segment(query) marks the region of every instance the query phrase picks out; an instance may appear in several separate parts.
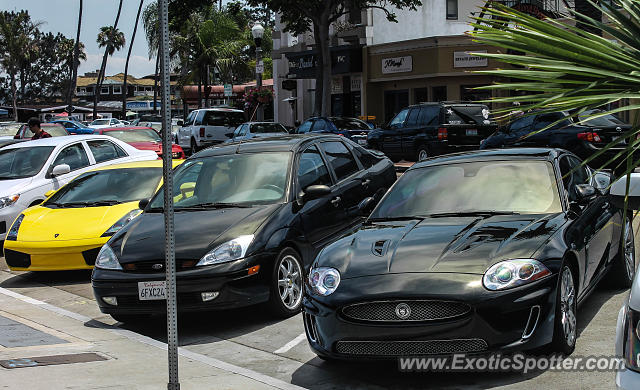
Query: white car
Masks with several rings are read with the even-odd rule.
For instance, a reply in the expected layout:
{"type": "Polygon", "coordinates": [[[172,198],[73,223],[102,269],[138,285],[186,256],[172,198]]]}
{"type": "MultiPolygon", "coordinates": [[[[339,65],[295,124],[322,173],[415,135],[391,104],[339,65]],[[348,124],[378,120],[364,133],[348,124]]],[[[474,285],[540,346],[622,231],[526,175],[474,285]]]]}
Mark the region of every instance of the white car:
{"type": "Polygon", "coordinates": [[[88,170],[102,166],[132,161],[156,160],[158,155],[153,151],[139,150],[115,138],[99,135],[76,135],[47,138],[8,145],[0,149],[0,241],[3,241],[12,223],[24,209],[42,202],[47,192],[58,189],[78,175],[88,170]]]}
{"type": "Polygon", "coordinates": [[[88,125],[89,128],[98,129],[110,127],[123,127],[124,125],[122,122],[117,119],[113,118],[106,118],[102,119],[97,119],[92,122],[88,125]]]}
{"type": "Polygon", "coordinates": [[[218,108],[201,109],[192,111],[188,116],[185,122],[178,121],[177,124],[182,126],[177,130],[177,143],[184,149],[190,150],[192,154],[204,147],[221,143],[225,141],[231,137],[236,127],[245,122],[244,111],[235,109],[218,107],[218,108]]]}

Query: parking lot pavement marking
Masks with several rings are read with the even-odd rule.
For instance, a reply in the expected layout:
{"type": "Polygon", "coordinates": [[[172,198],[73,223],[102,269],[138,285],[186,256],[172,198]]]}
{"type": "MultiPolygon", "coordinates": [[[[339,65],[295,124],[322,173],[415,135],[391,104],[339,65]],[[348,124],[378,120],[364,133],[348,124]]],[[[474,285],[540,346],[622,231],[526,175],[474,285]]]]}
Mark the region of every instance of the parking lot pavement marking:
{"type": "MultiPolygon", "coordinates": [[[[0,287],[0,293],[37,306],[49,311],[83,322],[87,322],[91,321],[95,324],[100,324],[105,328],[130,340],[135,341],[156,347],[163,350],[167,350],[167,344],[149,337],[128,330],[115,327],[91,318],[26,296],[0,287]]],[[[305,390],[305,388],[260,373],[249,369],[238,366],[213,358],[187,350],[179,347],[178,352],[180,356],[200,362],[216,368],[243,376],[265,384],[281,390],[305,390]]]]}
{"type": "Polygon", "coordinates": [[[297,336],[297,337],[286,344],[282,347],[275,351],[273,352],[277,354],[282,354],[287,352],[303,341],[306,340],[306,335],[307,334],[303,333],[297,336]]]}

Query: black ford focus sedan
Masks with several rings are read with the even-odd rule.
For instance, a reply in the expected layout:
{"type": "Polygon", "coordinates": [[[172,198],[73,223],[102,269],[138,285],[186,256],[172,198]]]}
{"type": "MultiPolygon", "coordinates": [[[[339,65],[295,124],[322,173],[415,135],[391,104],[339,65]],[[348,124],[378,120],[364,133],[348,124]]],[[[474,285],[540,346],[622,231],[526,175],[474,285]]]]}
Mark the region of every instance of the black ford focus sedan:
{"type": "Polygon", "coordinates": [[[306,284],[303,307],[305,330],[312,349],[324,359],[391,358],[401,356],[464,353],[509,352],[547,347],[568,354],[574,350],[577,334],[577,304],[588,296],[598,281],[607,274],[620,287],[630,286],[635,268],[633,233],[629,222],[621,239],[621,211],[612,205],[607,189],[611,179],[608,174],[593,172],[574,155],[562,149],[489,150],[450,155],[418,163],[406,172],[387,193],[360,228],[323,249],[312,265],[306,284]]]}
{"type": "MultiPolygon", "coordinates": [[[[268,302],[275,313],[283,317],[299,312],[302,299],[303,274],[322,247],[363,221],[363,211],[378,200],[396,180],[396,173],[390,160],[377,152],[368,151],[343,137],[328,135],[287,136],[232,143],[202,151],[185,161],[174,173],[175,247],[178,309],[184,311],[223,309],[268,302]]],[[[110,314],[117,320],[126,321],[145,314],[165,312],[163,193],[162,189],[144,208],[144,212],[114,235],[100,251],[92,276],[93,291],[101,311],[110,314]]]]}

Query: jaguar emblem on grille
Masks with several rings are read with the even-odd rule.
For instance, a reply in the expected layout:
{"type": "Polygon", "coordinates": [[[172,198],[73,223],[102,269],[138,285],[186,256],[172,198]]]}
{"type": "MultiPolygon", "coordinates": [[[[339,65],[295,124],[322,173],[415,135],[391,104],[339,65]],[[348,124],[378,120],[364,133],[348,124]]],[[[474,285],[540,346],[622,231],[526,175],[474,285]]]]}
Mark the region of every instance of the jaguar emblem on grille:
{"type": "Polygon", "coordinates": [[[411,314],[411,311],[410,306],[404,303],[401,303],[397,305],[395,309],[395,313],[397,317],[404,320],[409,318],[411,314]]]}
{"type": "Polygon", "coordinates": [[[163,268],[163,264],[153,264],[151,268],[155,270],[159,270],[163,268]]]}

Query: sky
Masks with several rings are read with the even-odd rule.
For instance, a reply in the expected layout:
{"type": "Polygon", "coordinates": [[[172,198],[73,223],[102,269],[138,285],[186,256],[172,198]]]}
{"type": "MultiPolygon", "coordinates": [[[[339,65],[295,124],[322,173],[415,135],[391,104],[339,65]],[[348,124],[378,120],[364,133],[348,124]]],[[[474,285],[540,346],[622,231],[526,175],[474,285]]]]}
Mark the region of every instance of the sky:
{"type": "MultiPolygon", "coordinates": [[[[41,31],[54,33],[61,32],[68,38],[76,39],[77,23],[79,4],[79,0],[0,0],[0,10],[7,10],[12,11],[27,10],[33,20],[42,22],[41,31]]],[[[98,48],[96,40],[100,27],[114,24],[119,0],[84,0],[81,36],[80,40],[84,43],[86,48],[87,60],[80,63],[77,75],[82,75],[86,72],[98,70],[100,67],[104,50],[98,48]]],[[[139,4],[139,0],[124,0],[118,27],[125,35],[126,43],[125,47],[108,59],[106,74],[109,75],[124,72],[127,52],[139,4]]],[[[136,78],[155,73],[155,60],[148,60],[148,46],[145,38],[143,25],[140,21],[135,39],[129,66],[129,73],[136,78]]],[[[145,6],[154,0],[144,0],[143,11],[145,6]]]]}

